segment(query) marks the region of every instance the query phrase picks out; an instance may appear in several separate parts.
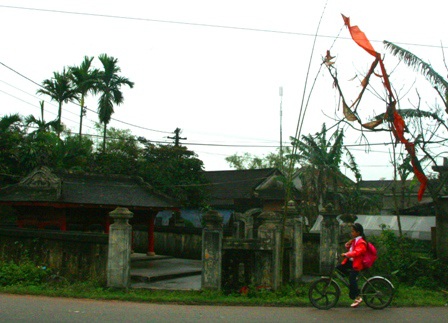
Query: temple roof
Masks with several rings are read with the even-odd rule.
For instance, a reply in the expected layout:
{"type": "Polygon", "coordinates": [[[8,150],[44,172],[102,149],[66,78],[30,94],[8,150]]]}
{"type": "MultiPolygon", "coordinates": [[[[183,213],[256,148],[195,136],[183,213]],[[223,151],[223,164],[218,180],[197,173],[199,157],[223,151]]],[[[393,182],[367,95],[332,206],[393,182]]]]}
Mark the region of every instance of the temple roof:
{"type": "Polygon", "coordinates": [[[163,209],[174,208],[179,205],[175,200],[153,189],[149,184],[144,182],[141,178],[135,177],[116,175],[97,175],[81,173],[54,173],[44,166],[35,170],[30,174],[18,183],[8,186],[0,190],[0,203],[5,204],[14,204],[35,203],[37,202],[55,204],[71,204],[74,206],[85,206],[90,205],[116,207],[114,206],[131,207],[154,208],[163,209]]]}
{"type": "Polygon", "coordinates": [[[210,185],[208,190],[212,201],[211,202],[212,205],[221,204],[232,204],[234,200],[243,199],[249,199],[284,200],[284,192],[283,183],[278,178],[283,175],[277,168],[268,168],[266,169],[234,170],[218,171],[211,171],[203,172],[210,185]]]}

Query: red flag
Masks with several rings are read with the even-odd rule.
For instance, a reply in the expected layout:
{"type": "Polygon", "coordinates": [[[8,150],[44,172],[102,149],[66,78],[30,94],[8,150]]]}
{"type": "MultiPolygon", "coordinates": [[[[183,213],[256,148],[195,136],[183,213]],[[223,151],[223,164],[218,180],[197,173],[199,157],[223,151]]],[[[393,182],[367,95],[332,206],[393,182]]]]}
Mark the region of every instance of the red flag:
{"type": "Polygon", "coordinates": [[[376,52],[364,33],[360,30],[358,26],[351,26],[350,23],[350,18],[343,15],[342,16],[345,24],[348,28],[353,40],[361,47],[364,49],[370,54],[375,57],[379,56],[379,53],[376,52]]]}
{"type": "Polygon", "coordinates": [[[397,139],[404,144],[406,149],[410,155],[414,173],[420,183],[420,188],[418,194],[418,200],[421,200],[427,185],[428,178],[424,174],[415,153],[415,145],[411,143],[404,137],[405,123],[402,117],[397,111],[395,107],[395,101],[394,97],[385,67],[380,54],[376,52],[364,33],[360,30],[358,26],[350,26],[350,18],[342,15],[345,24],[349,30],[352,38],[358,45],[379,61],[385,88],[386,88],[389,94],[389,99],[391,102],[388,109],[392,109],[393,123],[392,121],[393,132],[397,139]]]}

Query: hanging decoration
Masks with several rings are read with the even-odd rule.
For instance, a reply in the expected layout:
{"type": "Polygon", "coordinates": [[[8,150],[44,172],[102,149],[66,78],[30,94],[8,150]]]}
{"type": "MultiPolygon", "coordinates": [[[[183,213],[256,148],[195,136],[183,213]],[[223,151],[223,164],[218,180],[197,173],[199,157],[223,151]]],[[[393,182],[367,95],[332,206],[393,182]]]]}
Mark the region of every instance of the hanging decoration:
{"type": "Polygon", "coordinates": [[[348,105],[345,100],[334,69],[334,56],[331,56],[330,51],[327,52],[323,62],[327,67],[334,81],[334,85],[338,90],[342,101],[344,118],[352,122],[356,121],[365,129],[373,130],[384,122],[389,122],[393,134],[396,140],[404,144],[406,150],[411,157],[411,162],[413,169],[415,175],[420,182],[420,186],[418,194],[418,200],[421,201],[427,185],[428,180],[423,171],[416,155],[415,148],[415,144],[406,139],[404,135],[406,128],[406,124],[396,108],[396,100],[392,91],[391,85],[380,53],[376,52],[365,34],[360,30],[358,26],[351,26],[349,17],[342,15],[345,25],[348,29],[353,40],[362,48],[375,58],[367,74],[361,82],[361,90],[358,96],[352,104],[348,105]],[[382,118],[363,123],[357,114],[357,110],[372,75],[380,77],[387,92],[387,105],[386,112],[382,118]],[[375,69],[379,63],[381,74],[375,73],[375,69]]]}

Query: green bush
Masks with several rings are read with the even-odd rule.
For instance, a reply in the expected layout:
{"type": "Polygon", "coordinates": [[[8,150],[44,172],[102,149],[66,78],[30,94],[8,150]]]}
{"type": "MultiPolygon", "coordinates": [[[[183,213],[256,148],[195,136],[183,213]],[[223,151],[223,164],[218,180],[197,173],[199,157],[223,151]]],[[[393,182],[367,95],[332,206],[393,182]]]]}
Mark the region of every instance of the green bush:
{"type": "Polygon", "coordinates": [[[0,260],[0,285],[4,286],[21,284],[26,285],[37,285],[46,282],[52,274],[51,270],[41,266],[37,266],[30,261],[24,261],[18,265],[12,261],[5,262],[0,260]]]}
{"type": "Polygon", "coordinates": [[[367,238],[376,246],[378,253],[378,259],[370,271],[374,274],[380,274],[390,278],[396,282],[400,283],[404,283],[410,286],[415,286],[427,288],[436,288],[448,285],[448,265],[433,257],[430,245],[417,240],[410,239],[406,237],[398,237],[390,230],[384,228],[381,235],[367,238]]]}

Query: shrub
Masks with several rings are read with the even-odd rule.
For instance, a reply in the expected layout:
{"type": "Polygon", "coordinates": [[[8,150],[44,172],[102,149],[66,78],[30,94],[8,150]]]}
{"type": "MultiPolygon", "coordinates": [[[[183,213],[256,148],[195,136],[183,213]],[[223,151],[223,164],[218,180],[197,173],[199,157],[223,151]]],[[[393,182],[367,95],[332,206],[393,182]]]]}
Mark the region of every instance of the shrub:
{"type": "Polygon", "coordinates": [[[51,270],[50,270],[43,266],[37,266],[30,261],[24,261],[19,264],[17,264],[12,261],[5,262],[0,260],[0,285],[4,286],[21,284],[30,285],[37,285],[46,282],[52,274],[51,270]]]}
{"type": "Polygon", "coordinates": [[[371,270],[373,274],[390,275],[393,280],[412,286],[416,286],[428,288],[435,288],[448,285],[448,265],[437,259],[433,258],[431,249],[429,244],[424,244],[420,241],[396,236],[391,230],[383,229],[381,235],[369,238],[368,240],[374,243],[378,251],[378,259],[371,270]]]}

